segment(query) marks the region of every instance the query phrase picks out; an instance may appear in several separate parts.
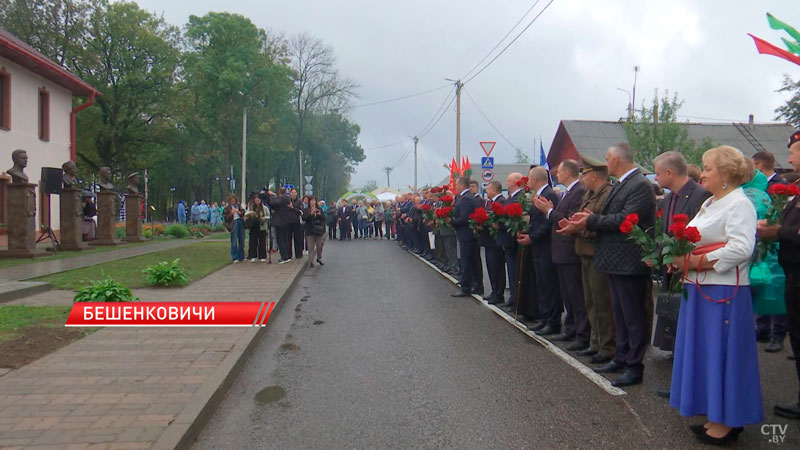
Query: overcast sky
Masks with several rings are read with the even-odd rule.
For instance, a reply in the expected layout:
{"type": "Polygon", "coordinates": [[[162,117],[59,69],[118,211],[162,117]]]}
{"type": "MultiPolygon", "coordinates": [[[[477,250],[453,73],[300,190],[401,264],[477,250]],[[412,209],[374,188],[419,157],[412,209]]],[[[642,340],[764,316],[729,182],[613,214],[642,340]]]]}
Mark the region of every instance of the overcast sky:
{"type": "MultiPolygon", "coordinates": [[[[555,0],[538,20],[497,60],[464,88],[503,135],[537,162],[539,135],[547,151],[561,119],[617,120],[625,116],[629,96],[616,88],[632,91],[634,65],[640,66],[636,89],[637,107],[653,96],[655,90],[677,92],[684,102],[683,120],[747,121],[748,114],[754,114],[756,122],[773,121],[776,109],[787,97],[776,93],[784,73],[800,78],[800,67],[775,57],[758,55],[748,31],[777,45],[785,34],[769,29],[765,15],[768,11],[788,23],[800,28],[800,9],[796,0],[663,0],[555,0]]],[[[358,104],[380,101],[447,85],[445,78],[461,78],[490,51],[532,5],[534,0],[464,0],[456,1],[294,0],[286,1],[138,0],[139,6],[163,15],[169,23],[184,26],[190,14],[202,15],[209,11],[229,11],[247,16],[259,27],[288,34],[305,31],[317,36],[334,49],[340,72],[360,83],[358,104]]],[[[448,88],[406,100],[352,110],[351,118],[361,126],[360,144],[366,149],[367,159],[358,166],[352,182],[356,187],[371,179],[386,185],[384,166],[395,166],[390,183],[395,187],[413,184],[413,155],[401,159],[412,144],[409,137],[420,133],[452,90],[448,88]],[[394,146],[373,148],[402,141],[394,146]]],[[[455,103],[431,132],[419,141],[419,184],[438,181],[448,173],[441,166],[455,155],[455,103]]],[[[467,95],[462,95],[462,153],[479,166],[480,140],[496,140],[495,163],[512,162],[515,150],[485,120],[467,95]]],[[[524,27],[550,0],[542,0],[517,29],[524,27]]]]}

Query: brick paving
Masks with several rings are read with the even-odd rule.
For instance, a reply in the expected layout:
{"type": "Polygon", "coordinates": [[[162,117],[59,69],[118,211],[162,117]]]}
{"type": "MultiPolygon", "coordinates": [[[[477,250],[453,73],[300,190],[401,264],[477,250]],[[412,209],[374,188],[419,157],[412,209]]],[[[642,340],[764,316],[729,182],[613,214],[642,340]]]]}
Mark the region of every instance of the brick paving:
{"type": "MultiPolygon", "coordinates": [[[[249,328],[104,328],[42,359],[0,377],[0,449],[149,449],[186,407],[192,398],[232,351],[239,340],[253,330],[249,328]]],[[[284,264],[242,263],[228,266],[185,288],[177,289],[148,289],[137,292],[144,301],[252,301],[275,300],[288,278],[300,274],[305,260],[284,264]]]]}

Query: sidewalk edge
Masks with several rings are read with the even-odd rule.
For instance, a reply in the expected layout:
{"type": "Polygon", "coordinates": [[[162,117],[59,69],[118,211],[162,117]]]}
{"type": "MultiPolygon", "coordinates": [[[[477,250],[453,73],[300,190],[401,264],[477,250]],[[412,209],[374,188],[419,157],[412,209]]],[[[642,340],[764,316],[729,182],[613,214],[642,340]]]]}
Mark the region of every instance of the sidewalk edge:
{"type": "MultiPolygon", "coordinates": [[[[217,407],[243,368],[245,364],[265,330],[265,326],[249,330],[237,342],[234,347],[211,376],[198,390],[190,400],[184,409],[153,444],[152,449],[158,450],[189,449],[197,437],[214,414],[217,407]]],[[[276,304],[271,314],[272,317],[279,312],[284,303],[284,299],[308,266],[303,260],[285,282],[275,297],[276,304]]]]}

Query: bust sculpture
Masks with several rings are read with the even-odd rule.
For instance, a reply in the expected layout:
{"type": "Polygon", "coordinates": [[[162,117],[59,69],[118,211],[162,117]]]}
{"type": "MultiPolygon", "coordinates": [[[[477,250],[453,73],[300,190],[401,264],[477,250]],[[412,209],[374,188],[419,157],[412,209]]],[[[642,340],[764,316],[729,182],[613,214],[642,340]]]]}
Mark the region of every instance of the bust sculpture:
{"type": "Polygon", "coordinates": [[[139,177],[138,172],[133,172],[128,176],[128,180],[127,193],[130,195],[139,195],[138,187],[139,181],[139,177]]]}
{"type": "Polygon", "coordinates": [[[64,188],[69,189],[73,189],[78,187],[78,181],[76,177],[76,173],[77,169],[76,164],[72,161],[68,161],[61,165],[64,172],[62,182],[64,188]]]}
{"type": "Polygon", "coordinates": [[[14,166],[6,172],[12,177],[12,184],[24,184],[28,183],[28,177],[23,171],[27,164],[28,159],[27,152],[21,149],[18,149],[12,152],[12,159],[14,166]]]}
{"type": "Polygon", "coordinates": [[[102,190],[113,190],[114,188],[112,181],[112,176],[110,167],[101,167],[98,174],[99,181],[98,184],[102,190]]]}

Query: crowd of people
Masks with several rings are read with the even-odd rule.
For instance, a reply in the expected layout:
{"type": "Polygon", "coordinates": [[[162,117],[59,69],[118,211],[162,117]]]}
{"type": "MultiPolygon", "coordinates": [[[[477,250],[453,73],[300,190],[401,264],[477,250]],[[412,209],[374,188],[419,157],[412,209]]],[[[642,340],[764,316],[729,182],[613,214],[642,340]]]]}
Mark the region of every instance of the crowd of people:
{"type": "Polygon", "coordinates": [[[200,224],[209,224],[213,229],[217,224],[222,223],[223,211],[227,205],[224,201],[219,204],[216,201],[208,205],[205,200],[196,201],[188,208],[184,200],[180,200],[176,208],[176,219],[178,223],[195,225],[200,224]]]}
{"type": "MultiPolygon", "coordinates": [[[[535,165],[527,175],[511,173],[504,188],[497,180],[488,184],[485,198],[478,195],[477,184],[465,177],[455,180],[455,190],[447,186],[401,196],[396,203],[384,207],[385,223],[392,219],[398,244],[459,278],[458,298],[480,295],[487,303],[505,308],[536,334],[550,340],[567,342],[567,350],[595,365],[595,372],[616,376],[610,384],[621,388],[643,382],[645,353],[651,344],[674,354],[671,387],[658,392],[685,417],[706,416],[706,423],[690,426],[700,443],[723,444],[735,440],[745,426],[764,421],[757,340],[767,340],[766,352],[781,351],[788,330],[793,356],[800,354],[800,196],[796,195],[800,166],[800,131],[790,136],[789,151],[793,173],[776,174],[774,155],[765,151],[748,158],[735,148],[723,145],[704,152],[701,173],[693,173],[681,153],[667,151],[654,160],[656,187],[635,163],[633,149],[624,142],[608,148],[604,164],[582,164],[572,160],[563,160],[554,173],[535,165]],[[664,258],[671,250],[662,243],[654,252],[665,264],[659,267],[630,232],[636,227],[651,238],[657,226],[676,242],[693,235],[693,251],[679,257],[664,258]],[[477,211],[509,211],[512,204],[523,205],[528,214],[518,231],[507,221],[478,225],[477,211]],[[655,279],[664,287],[683,282],[682,294],[659,296],[654,306],[655,279]],[[784,310],[757,316],[753,306],[775,300],[775,296],[784,310]],[[487,286],[483,278],[483,263],[489,278],[487,286]],[[554,190],[553,175],[563,188],[554,190]]],[[[337,209],[343,239],[348,237],[357,207],[341,203],[337,209]]],[[[800,394],[787,405],[774,405],[775,415],[800,420],[800,394]]],[[[800,362],[794,364],[800,381],[800,362]]]]}

